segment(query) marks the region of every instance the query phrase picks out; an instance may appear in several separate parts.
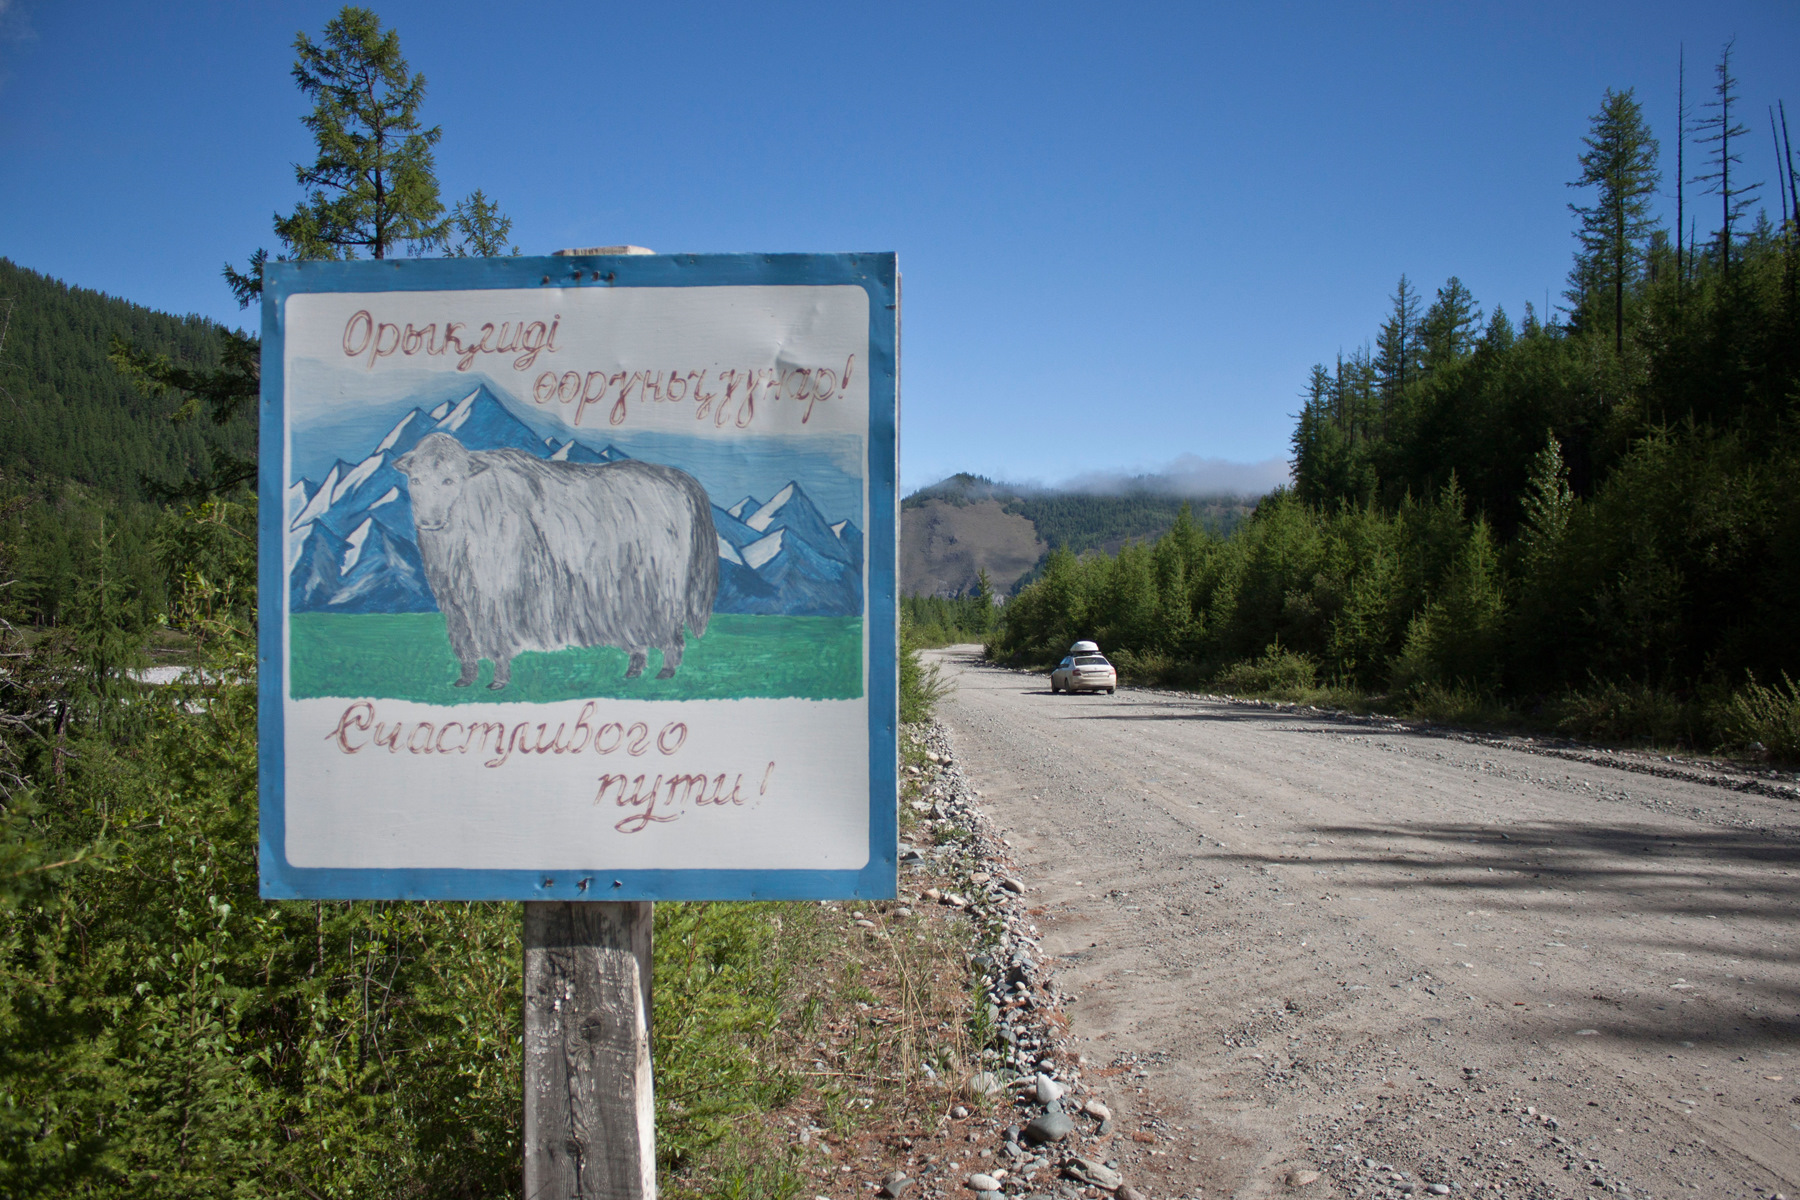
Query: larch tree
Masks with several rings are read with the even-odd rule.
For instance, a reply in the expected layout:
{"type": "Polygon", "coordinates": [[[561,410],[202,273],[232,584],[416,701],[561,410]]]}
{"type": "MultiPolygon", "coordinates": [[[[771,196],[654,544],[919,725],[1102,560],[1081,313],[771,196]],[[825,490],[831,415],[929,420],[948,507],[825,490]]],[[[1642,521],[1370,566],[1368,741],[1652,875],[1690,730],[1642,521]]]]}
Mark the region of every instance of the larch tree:
{"type": "MultiPolygon", "coordinates": [[[[274,230],[284,245],[283,259],[385,259],[397,251],[417,253],[439,250],[455,256],[505,254],[512,222],[479,189],[447,212],[440,193],[433,151],[442,127],[425,127],[419,117],[427,86],[423,75],[411,72],[394,29],[383,29],[378,15],[367,9],[345,6],[317,42],[303,32],[295,37],[294,81],[315,106],[301,121],[312,134],[317,154],[312,164],[295,164],[296,180],[308,193],[290,214],[274,216],[274,230]]],[[[260,297],[262,268],[269,254],[259,249],[244,272],[227,265],[224,277],[245,306],[260,297]]]]}
{"type": "Polygon", "coordinates": [[[1685,191],[1686,179],[1684,161],[1685,146],[1689,124],[1689,110],[1685,97],[1685,50],[1684,45],[1678,53],[1677,141],[1676,202],[1675,254],[1677,307],[1679,308],[1685,287],[1686,273],[1683,254],[1685,191]]]}
{"type": "Polygon", "coordinates": [[[487,198],[482,190],[478,189],[454,207],[449,218],[450,240],[447,251],[453,257],[494,257],[521,253],[516,245],[507,247],[513,219],[502,214],[497,204],[487,198]]]}
{"type": "Polygon", "coordinates": [[[433,148],[441,137],[441,126],[424,127],[418,116],[427,85],[423,75],[409,72],[395,29],[383,31],[378,16],[370,10],[347,6],[326,28],[322,44],[302,33],[296,37],[293,76],[301,91],[316,102],[313,111],[301,120],[314,136],[318,153],[311,166],[296,165],[296,181],[312,191],[288,217],[275,217],[275,230],[296,257],[311,259],[355,258],[361,251],[378,260],[403,243],[427,249],[442,241],[448,232],[435,171],[433,148]]]}
{"type": "MultiPolygon", "coordinates": [[[[433,151],[442,129],[423,126],[419,113],[427,85],[423,75],[410,72],[395,30],[382,28],[379,16],[369,10],[347,5],[328,23],[320,42],[298,32],[293,77],[314,108],[301,121],[312,134],[317,155],[311,165],[295,165],[296,179],[309,192],[289,215],[274,214],[274,228],[288,260],[384,259],[396,251],[416,253],[439,250],[452,256],[518,254],[517,246],[506,249],[513,221],[478,189],[447,212],[440,195],[433,151]]],[[[141,351],[125,341],[115,341],[111,360],[148,395],[177,399],[173,419],[183,421],[203,411],[218,425],[254,408],[260,385],[259,340],[241,331],[227,331],[222,366],[196,370],[141,351]]],[[[256,460],[223,455],[213,473],[164,490],[171,495],[215,495],[254,482],[256,460]]],[[[243,308],[260,300],[268,250],[258,249],[242,271],[226,263],[222,274],[243,308]]]]}
{"type": "Polygon", "coordinates": [[[1705,105],[1714,113],[1700,122],[1698,127],[1707,132],[1698,142],[1712,147],[1709,171],[1696,177],[1694,182],[1706,184],[1706,192],[1721,197],[1721,225],[1719,231],[1720,271],[1729,278],[1734,226],[1744,216],[1761,184],[1734,182],[1732,167],[1742,165],[1742,154],[1733,145],[1748,135],[1748,129],[1736,120],[1733,110],[1737,103],[1737,83],[1730,66],[1733,44],[1727,42],[1715,70],[1714,99],[1705,105]]]}
{"type": "Polygon", "coordinates": [[[1626,290],[1640,270],[1646,243],[1655,226],[1649,204],[1660,182],[1657,141],[1650,133],[1632,88],[1619,93],[1607,88],[1600,110],[1593,116],[1584,151],[1578,158],[1583,173],[1568,186],[1596,189],[1592,205],[1569,205],[1581,222],[1577,235],[1582,248],[1573,273],[1581,304],[1595,292],[1605,297],[1612,327],[1615,355],[1623,356],[1626,290]]]}
{"type": "Polygon", "coordinates": [[[1375,369],[1385,410],[1396,401],[1410,379],[1416,378],[1419,372],[1420,348],[1420,301],[1418,292],[1403,273],[1393,296],[1390,316],[1380,326],[1376,340],[1375,369]]]}

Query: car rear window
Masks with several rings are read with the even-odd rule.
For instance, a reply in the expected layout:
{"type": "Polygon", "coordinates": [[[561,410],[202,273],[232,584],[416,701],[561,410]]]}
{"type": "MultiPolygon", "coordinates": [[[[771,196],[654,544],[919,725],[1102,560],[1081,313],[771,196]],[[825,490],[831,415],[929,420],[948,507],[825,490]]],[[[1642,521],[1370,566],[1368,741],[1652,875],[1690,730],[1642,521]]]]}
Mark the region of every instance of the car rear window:
{"type": "Polygon", "coordinates": [[[1074,659],[1075,666],[1109,666],[1108,661],[1101,655],[1084,655],[1074,659]]]}

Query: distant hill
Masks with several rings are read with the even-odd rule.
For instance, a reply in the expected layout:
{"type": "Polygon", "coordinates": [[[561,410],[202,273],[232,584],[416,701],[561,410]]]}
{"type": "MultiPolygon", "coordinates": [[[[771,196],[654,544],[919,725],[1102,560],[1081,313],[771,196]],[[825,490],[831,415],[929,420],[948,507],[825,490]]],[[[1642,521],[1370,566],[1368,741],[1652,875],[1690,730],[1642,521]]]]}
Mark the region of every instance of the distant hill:
{"type": "Polygon", "coordinates": [[[998,500],[989,498],[960,502],[933,498],[916,504],[909,498],[902,506],[901,586],[904,594],[955,597],[974,588],[980,570],[987,569],[993,590],[1002,594],[1037,565],[1049,549],[1030,520],[1016,512],[1008,512],[998,500]]]}
{"type": "Polygon", "coordinates": [[[143,498],[142,478],[170,481],[211,467],[209,444],[216,439],[243,456],[253,447],[254,430],[248,418],[221,432],[203,419],[176,426],[168,420],[169,401],[145,399],[107,360],[113,336],[122,337],[143,349],[193,366],[215,366],[220,355],[220,326],[197,316],[178,317],[62,282],[0,257],[0,322],[5,328],[0,344],[0,472],[14,482],[54,483],[70,479],[124,502],[143,498]]]}
{"type": "Polygon", "coordinates": [[[976,475],[960,473],[908,495],[902,502],[902,592],[909,595],[959,596],[974,587],[979,570],[987,569],[993,590],[1004,595],[1034,577],[1050,549],[1064,546],[1078,553],[1099,549],[1111,553],[1131,540],[1152,540],[1170,528],[1185,503],[1198,523],[1223,535],[1254,508],[1254,501],[1232,496],[1188,497],[1143,485],[1114,494],[1017,488],[976,475]]]}

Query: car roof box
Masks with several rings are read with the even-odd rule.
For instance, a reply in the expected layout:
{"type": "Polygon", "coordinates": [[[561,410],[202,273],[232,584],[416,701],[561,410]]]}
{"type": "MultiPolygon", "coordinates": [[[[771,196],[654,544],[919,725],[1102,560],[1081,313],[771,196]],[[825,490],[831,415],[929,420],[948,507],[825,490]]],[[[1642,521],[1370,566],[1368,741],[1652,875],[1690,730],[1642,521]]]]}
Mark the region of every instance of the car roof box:
{"type": "Polygon", "coordinates": [[[1069,653],[1074,654],[1089,654],[1100,653],[1096,642],[1084,640],[1075,642],[1071,647],[1069,653]]]}

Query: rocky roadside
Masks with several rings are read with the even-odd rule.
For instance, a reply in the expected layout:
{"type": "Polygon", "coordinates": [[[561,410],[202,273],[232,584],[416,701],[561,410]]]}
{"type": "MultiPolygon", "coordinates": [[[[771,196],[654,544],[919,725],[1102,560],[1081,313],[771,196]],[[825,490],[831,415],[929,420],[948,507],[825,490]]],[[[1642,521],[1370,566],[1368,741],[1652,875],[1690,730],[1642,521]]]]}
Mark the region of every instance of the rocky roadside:
{"type": "Polygon", "coordinates": [[[899,898],[960,911],[971,921],[973,941],[968,960],[977,992],[974,1027],[982,1044],[977,1065],[960,1087],[964,1100],[949,1112],[953,1151],[934,1153],[911,1138],[899,1139],[896,1167],[869,1187],[890,1200],[908,1197],[1036,1198],[1040,1200],[1147,1200],[1124,1176],[1114,1148],[1115,1120],[1101,1093],[1082,1077],[1086,1062],[1074,1046],[1053,972],[1041,949],[1027,888],[1016,872],[1008,846],[981,811],[980,796],[963,776],[945,731],[934,725],[912,731],[913,747],[922,759],[905,768],[912,782],[913,841],[900,846],[899,898]]]}

